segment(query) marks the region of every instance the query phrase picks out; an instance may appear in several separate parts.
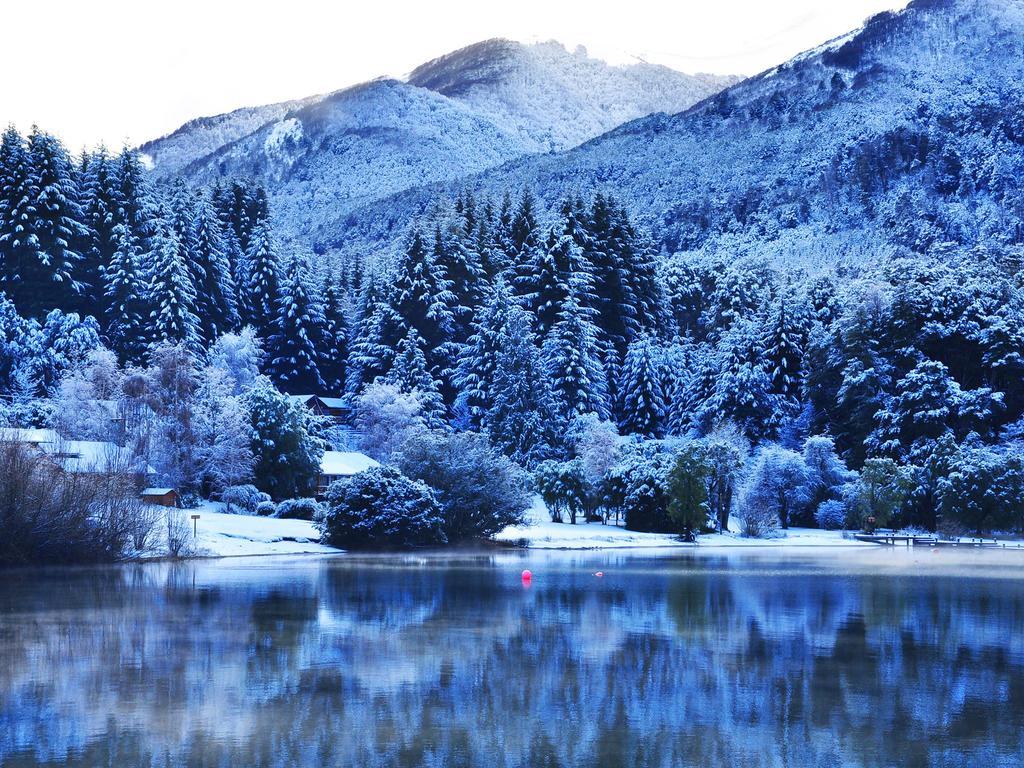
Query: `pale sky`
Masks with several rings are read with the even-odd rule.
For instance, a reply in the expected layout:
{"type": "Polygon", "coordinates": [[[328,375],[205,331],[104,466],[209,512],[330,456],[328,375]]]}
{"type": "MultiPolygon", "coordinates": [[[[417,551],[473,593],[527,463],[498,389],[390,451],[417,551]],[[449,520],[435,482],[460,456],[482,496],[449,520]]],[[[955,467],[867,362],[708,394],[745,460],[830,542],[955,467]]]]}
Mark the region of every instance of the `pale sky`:
{"type": "Polygon", "coordinates": [[[873,13],[905,6],[906,0],[588,0],[451,0],[323,2],[312,0],[163,0],[9,0],[3,10],[4,35],[0,48],[0,125],[12,123],[25,130],[34,123],[62,138],[73,151],[102,142],[115,149],[166,134],[190,118],[331,91],[382,75],[401,76],[423,62],[457,48],[494,36],[527,42],[556,39],[571,49],[584,44],[592,55],[617,63],[641,59],[688,72],[754,74],[855,27],[873,13]]]}

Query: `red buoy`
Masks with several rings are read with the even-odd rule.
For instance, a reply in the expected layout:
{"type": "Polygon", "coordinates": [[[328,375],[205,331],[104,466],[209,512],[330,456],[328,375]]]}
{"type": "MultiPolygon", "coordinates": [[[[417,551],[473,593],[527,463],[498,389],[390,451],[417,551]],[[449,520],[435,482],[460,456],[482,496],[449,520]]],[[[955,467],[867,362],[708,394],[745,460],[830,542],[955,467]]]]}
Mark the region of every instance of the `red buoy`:
{"type": "Polygon", "coordinates": [[[523,569],[521,576],[522,583],[525,585],[529,585],[532,581],[532,572],[528,569],[523,569]]]}
{"type": "Polygon", "coordinates": [[[597,571],[594,575],[599,578],[603,577],[603,575],[604,575],[602,571],[597,571]]]}

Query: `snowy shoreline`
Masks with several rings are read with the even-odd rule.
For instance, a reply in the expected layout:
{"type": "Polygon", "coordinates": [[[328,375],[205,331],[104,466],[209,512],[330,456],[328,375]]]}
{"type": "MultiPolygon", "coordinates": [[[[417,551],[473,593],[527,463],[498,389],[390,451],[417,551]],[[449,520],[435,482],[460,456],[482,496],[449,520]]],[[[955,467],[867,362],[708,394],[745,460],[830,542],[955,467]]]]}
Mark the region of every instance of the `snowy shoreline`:
{"type": "MultiPolygon", "coordinates": [[[[630,549],[766,547],[777,548],[800,547],[871,547],[875,545],[843,537],[839,531],[794,528],[777,538],[758,539],[746,538],[734,533],[701,535],[696,543],[684,542],[672,534],[636,532],[617,526],[598,523],[553,523],[539,500],[527,512],[524,524],[507,528],[495,536],[494,541],[500,544],[540,550],[585,550],[630,549]]],[[[314,555],[339,554],[345,551],[319,543],[320,533],[310,521],[222,513],[220,504],[209,502],[201,508],[181,511],[192,529],[191,515],[198,514],[191,556],[201,558],[310,554],[314,555]]]]}

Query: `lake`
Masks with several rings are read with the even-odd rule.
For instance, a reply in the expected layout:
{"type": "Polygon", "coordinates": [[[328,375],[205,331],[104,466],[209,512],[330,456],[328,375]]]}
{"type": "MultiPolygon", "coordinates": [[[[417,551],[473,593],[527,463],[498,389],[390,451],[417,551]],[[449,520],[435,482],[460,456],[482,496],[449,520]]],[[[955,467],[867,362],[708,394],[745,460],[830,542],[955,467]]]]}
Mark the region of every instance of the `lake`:
{"type": "Polygon", "coordinates": [[[880,547],[847,551],[676,551],[669,554],[494,552],[480,554],[231,559],[94,568],[19,570],[0,573],[0,766],[717,766],[992,766],[1020,764],[1024,748],[1024,553],[891,550],[880,547]],[[529,586],[519,578],[524,567],[535,573],[529,586]]]}

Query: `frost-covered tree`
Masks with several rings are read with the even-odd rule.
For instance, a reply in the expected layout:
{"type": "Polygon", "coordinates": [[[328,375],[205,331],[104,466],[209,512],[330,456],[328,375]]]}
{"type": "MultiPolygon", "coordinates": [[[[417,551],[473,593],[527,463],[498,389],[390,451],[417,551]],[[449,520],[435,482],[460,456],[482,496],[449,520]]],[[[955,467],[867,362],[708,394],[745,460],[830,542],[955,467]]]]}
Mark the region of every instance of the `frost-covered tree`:
{"type": "Polygon", "coordinates": [[[557,410],[564,421],[569,422],[576,414],[595,413],[602,419],[609,418],[611,412],[607,387],[607,377],[603,365],[596,329],[571,293],[563,302],[558,318],[543,344],[543,361],[557,410]]]}
{"type": "Polygon", "coordinates": [[[789,527],[791,515],[804,504],[807,494],[807,470],[801,455],[775,445],[767,445],[760,449],[753,458],[749,474],[742,490],[739,515],[747,522],[747,535],[762,535],[762,531],[755,533],[750,526],[755,517],[760,522],[762,515],[768,515],[778,520],[778,524],[784,529],[789,527]]]}
{"type": "Polygon", "coordinates": [[[231,384],[231,395],[242,395],[256,382],[264,355],[261,342],[251,327],[247,326],[238,333],[227,333],[218,338],[209,350],[208,359],[210,365],[217,368],[227,376],[231,384]]]}
{"type": "Polygon", "coordinates": [[[417,393],[402,392],[396,385],[378,381],[367,386],[363,392],[355,398],[355,424],[361,435],[360,449],[374,458],[387,463],[410,437],[426,428],[420,400],[417,393]]]}
{"type": "Polygon", "coordinates": [[[555,416],[550,394],[528,314],[517,307],[511,307],[505,325],[498,337],[499,351],[490,391],[491,404],[484,417],[483,425],[493,443],[516,462],[528,467],[549,456],[555,441],[555,416]]]}
{"type": "Polygon", "coordinates": [[[384,381],[394,385],[403,393],[415,394],[419,401],[424,422],[430,429],[440,429],[445,426],[447,409],[444,403],[439,384],[428,369],[423,340],[414,328],[410,328],[406,336],[399,344],[394,364],[384,381]]]}
{"type": "Polygon", "coordinates": [[[171,344],[183,344],[195,354],[203,348],[200,321],[196,313],[196,294],[190,269],[184,260],[185,255],[173,230],[165,228],[152,239],[152,250],[149,255],[153,265],[153,276],[149,292],[150,316],[151,337],[158,343],[171,344]]]}
{"type": "Polygon", "coordinates": [[[708,525],[710,512],[710,503],[708,489],[711,473],[711,467],[707,457],[707,448],[702,442],[691,441],[676,452],[674,462],[667,476],[667,491],[669,498],[668,512],[670,517],[679,528],[682,536],[687,540],[693,541],[700,530],[708,525]]]}
{"type": "Polygon", "coordinates": [[[992,531],[1024,528],[1024,461],[1018,451],[999,450],[984,446],[973,446],[961,452],[952,463],[948,475],[940,481],[940,508],[945,522],[962,526],[976,535],[992,531]]]}
{"type": "Polygon", "coordinates": [[[324,450],[317,418],[304,405],[290,400],[275,389],[268,379],[261,377],[244,397],[244,405],[249,414],[251,430],[251,449],[255,460],[253,471],[257,487],[268,493],[275,499],[286,499],[310,494],[314,487],[324,450]]]}
{"type": "Polygon", "coordinates": [[[504,280],[499,278],[492,289],[488,302],[479,311],[473,325],[473,332],[460,355],[455,378],[459,391],[454,409],[460,416],[460,421],[473,428],[479,428],[491,404],[491,389],[502,351],[501,341],[512,305],[511,295],[504,280]]]}
{"type": "Polygon", "coordinates": [[[829,500],[841,500],[844,487],[855,479],[855,473],[850,472],[837,454],[834,440],[826,436],[811,436],[804,442],[802,453],[807,475],[807,504],[801,522],[806,524],[816,515],[816,511],[821,504],[829,500]]]}
{"type": "Polygon", "coordinates": [[[640,337],[629,345],[619,379],[619,427],[623,434],[636,434],[648,437],[660,437],[663,433],[666,414],[665,398],[662,389],[661,375],[652,342],[646,337],[640,337]]]}
{"type": "Polygon", "coordinates": [[[278,303],[278,314],[267,347],[267,373],[289,393],[315,393],[324,391],[325,385],[319,370],[320,350],[327,344],[322,302],[311,281],[308,264],[301,258],[295,258],[289,263],[278,303]]]}
{"type": "Polygon", "coordinates": [[[196,457],[199,464],[200,482],[203,493],[220,492],[227,487],[247,482],[252,478],[254,462],[250,421],[243,398],[233,393],[234,381],[222,368],[210,365],[201,372],[195,394],[194,412],[196,441],[196,457]]]}

